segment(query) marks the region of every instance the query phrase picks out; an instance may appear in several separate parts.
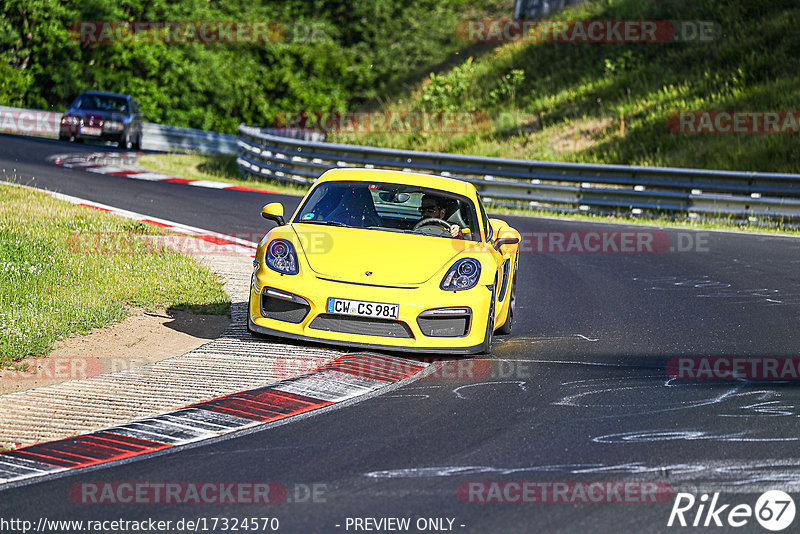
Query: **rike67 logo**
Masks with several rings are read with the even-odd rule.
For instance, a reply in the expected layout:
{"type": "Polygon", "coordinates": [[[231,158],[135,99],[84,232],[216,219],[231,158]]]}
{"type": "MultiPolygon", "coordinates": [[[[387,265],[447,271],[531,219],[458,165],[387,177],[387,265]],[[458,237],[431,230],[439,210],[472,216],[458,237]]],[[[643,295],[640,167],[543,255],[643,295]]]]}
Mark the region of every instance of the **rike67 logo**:
{"type": "Polygon", "coordinates": [[[771,531],[782,531],[791,525],[795,517],[796,512],[795,503],[791,496],[781,490],[771,490],[761,494],[753,507],[745,503],[733,504],[720,502],[720,493],[715,493],[711,496],[703,493],[698,499],[691,493],[678,493],[672,508],[667,525],[668,527],[677,526],[707,527],[714,526],[721,527],[725,526],[736,528],[744,526],[751,522],[753,518],[764,528],[771,531]]]}

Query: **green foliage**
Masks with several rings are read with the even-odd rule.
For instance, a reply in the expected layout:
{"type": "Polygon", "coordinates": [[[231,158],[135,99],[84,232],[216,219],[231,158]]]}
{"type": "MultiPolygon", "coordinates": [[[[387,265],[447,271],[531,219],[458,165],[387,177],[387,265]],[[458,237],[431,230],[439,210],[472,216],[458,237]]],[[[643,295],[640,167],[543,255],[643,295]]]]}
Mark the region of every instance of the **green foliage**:
{"type": "Polygon", "coordinates": [[[239,123],[266,124],[279,112],[305,110],[343,110],[357,108],[372,99],[418,81],[434,63],[440,62],[467,45],[457,39],[454,29],[465,16],[499,15],[511,9],[500,0],[411,0],[400,3],[393,0],[266,0],[258,3],[242,0],[213,1],[125,0],[4,0],[0,5],[0,104],[62,110],[81,92],[90,88],[134,94],[148,120],[175,125],[234,132],[239,123]],[[81,21],[271,21],[282,25],[284,40],[267,43],[219,43],[213,44],[145,42],[82,43],[78,32],[69,29],[81,21]]]}
{"type": "Polygon", "coordinates": [[[499,85],[497,88],[491,90],[489,94],[489,101],[495,105],[506,103],[510,100],[512,104],[516,104],[516,93],[518,88],[522,85],[525,80],[525,71],[518,69],[512,69],[509,73],[501,77],[499,85]]]}
{"type": "Polygon", "coordinates": [[[530,41],[505,44],[476,59],[466,80],[454,71],[435,75],[401,100],[413,106],[443,106],[449,109],[483,110],[488,116],[500,117],[486,130],[456,134],[429,131],[425,136],[396,134],[334,136],[334,140],[394,147],[492,156],[584,162],[654,165],[800,173],[800,154],[796,134],[692,134],[671,132],[667,124],[671,116],[682,111],[795,111],[800,100],[800,78],[795,67],[800,46],[800,8],[795,0],[595,0],[561,12],[555,17],[564,20],[619,20],[712,21],[717,28],[711,40],[646,43],[594,43],[530,41]],[[513,77],[520,70],[525,76],[513,77]]]}
{"type": "Polygon", "coordinates": [[[29,72],[22,71],[11,66],[0,55],[0,101],[6,105],[15,106],[20,106],[24,105],[24,95],[28,90],[32,82],[32,77],[29,72]]]}
{"type": "Polygon", "coordinates": [[[452,69],[449,73],[438,75],[430,72],[428,85],[424,86],[421,98],[423,107],[428,110],[443,111],[458,110],[461,102],[470,86],[473,73],[473,59],[471,56],[461,65],[452,69]]]}
{"type": "Polygon", "coordinates": [[[641,66],[641,59],[635,55],[633,50],[629,49],[616,57],[608,57],[604,59],[604,68],[606,75],[610,75],[610,76],[633,70],[641,66]]]}

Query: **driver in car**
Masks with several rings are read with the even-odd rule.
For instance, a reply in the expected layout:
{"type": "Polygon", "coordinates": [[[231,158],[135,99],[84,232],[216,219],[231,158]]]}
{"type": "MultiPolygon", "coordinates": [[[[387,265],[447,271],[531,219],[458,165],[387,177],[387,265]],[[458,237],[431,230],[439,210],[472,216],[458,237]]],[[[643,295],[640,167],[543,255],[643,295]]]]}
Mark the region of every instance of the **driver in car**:
{"type": "MultiPolygon", "coordinates": [[[[427,219],[434,218],[444,220],[446,213],[443,200],[436,195],[426,194],[422,198],[422,202],[419,210],[421,214],[420,222],[427,219]]],[[[449,228],[450,235],[454,238],[459,239],[464,239],[460,226],[456,224],[452,224],[449,228]]]]}

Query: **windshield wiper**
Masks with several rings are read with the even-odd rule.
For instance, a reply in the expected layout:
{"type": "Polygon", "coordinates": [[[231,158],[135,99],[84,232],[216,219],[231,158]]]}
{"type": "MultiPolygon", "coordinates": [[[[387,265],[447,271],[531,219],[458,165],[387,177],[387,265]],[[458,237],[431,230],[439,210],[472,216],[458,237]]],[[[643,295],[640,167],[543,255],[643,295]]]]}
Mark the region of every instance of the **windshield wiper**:
{"type": "Polygon", "coordinates": [[[333,226],[350,228],[351,226],[344,223],[339,222],[335,221],[326,221],[322,220],[318,221],[302,221],[302,220],[298,223],[309,224],[313,224],[333,226]]]}
{"type": "Polygon", "coordinates": [[[396,228],[380,226],[369,226],[365,228],[367,229],[378,230],[394,232],[399,233],[414,233],[410,230],[408,230],[396,228]]]}

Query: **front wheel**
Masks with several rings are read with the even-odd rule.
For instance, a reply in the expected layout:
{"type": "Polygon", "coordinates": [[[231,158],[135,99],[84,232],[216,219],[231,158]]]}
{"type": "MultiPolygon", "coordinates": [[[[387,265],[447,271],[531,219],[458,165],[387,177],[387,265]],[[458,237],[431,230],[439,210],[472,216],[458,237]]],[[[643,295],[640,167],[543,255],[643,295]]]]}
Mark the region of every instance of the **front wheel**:
{"type": "Polygon", "coordinates": [[[498,333],[504,335],[511,334],[513,326],[515,307],[515,303],[516,297],[515,297],[517,282],[517,275],[518,257],[515,262],[514,273],[512,277],[509,299],[509,309],[507,318],[504,324],[498,329],[498,333]]]}
{"type": "Polygon", "coordinates": [[[129,150],[133,147],[133,143],[129,132],[122,134],[118,143],[118,148],[124,148],[129,150]]]}
{"type": "Polygon", "coordinates": [[[508,315],[506,320],[504,324],[498,329],[498,333],[504,335],[511,334],[512,330],[514,317],[515,299],[515,289],[516,283],[512,282],[512,286],[510,296],[508,315]]]}
{"type": "Polygon", "coordinates": [[[494,305],[495,297],[494,290],[492,290],[490,307],[487,320],[487,327],[484,340],[481,351],[484,354],[490,355],[491,351],[494,329],[494,305]]]}

